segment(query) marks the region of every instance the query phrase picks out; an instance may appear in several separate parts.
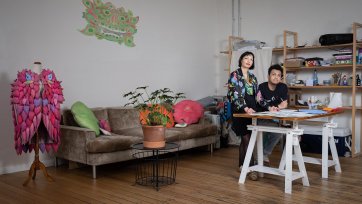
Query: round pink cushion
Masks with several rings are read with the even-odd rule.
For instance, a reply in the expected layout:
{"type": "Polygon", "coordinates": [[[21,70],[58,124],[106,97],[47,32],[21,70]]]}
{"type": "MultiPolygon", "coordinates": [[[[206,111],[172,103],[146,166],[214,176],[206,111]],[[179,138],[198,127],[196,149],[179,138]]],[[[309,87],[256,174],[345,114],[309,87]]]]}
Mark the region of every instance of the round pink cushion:
{"type": "Polygon", "coordinates": [[[204,112],[203,106],[199,103],[195,101],[191,100],[184,100],[174,105],[174,112],[173,117],[174,115],[175,122],[179,123],[183,123],[190,124],[197,123],[202,116],[203,116],[204,112]]]}

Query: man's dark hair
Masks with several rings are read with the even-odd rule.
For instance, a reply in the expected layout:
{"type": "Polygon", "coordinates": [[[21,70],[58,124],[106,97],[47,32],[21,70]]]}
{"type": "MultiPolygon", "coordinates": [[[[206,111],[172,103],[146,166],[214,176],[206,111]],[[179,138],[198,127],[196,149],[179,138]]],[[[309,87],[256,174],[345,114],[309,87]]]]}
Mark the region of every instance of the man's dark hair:
{"type": "Polygon", "coordinates": [[[278,64],[273,64],[275,65],[271,65],[268,70],[268,75],[270,75],[271,71],[274,70],[279,70],[281,73],[281,77],[283,77],[283,68],[278,64]]]}
{"type": "Polygon", "coordinates": [[[245,52],[240,56],[239,61],[239,68],[241,68],[242,62],[241,62],[244,57],[248,55],[251,55],[253,58],[253,63],[249,69],[252,70],[254,69],[254,58],[255,58],[253,53],[248,51],[245,52]]]}

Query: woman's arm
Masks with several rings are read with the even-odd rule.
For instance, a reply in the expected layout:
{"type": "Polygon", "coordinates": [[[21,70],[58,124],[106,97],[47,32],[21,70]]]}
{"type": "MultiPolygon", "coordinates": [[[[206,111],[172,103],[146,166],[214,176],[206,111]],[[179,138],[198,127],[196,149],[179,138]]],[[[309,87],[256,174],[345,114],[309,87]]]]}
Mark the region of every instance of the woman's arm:
{"type": "Polygon", "coordinates": [[[242,90],[244,89],[244,84],[242,79],[241,81],[241,76],[236,73],[238,72],[235,71],[231,73],[228,82],[228,91],[227,96],[231,103],[232,103],[234,111],[241,111],[246,112],[245,108],[247,107],[246,104],[245,100],[244,98],[245,94],[242,90]]]}

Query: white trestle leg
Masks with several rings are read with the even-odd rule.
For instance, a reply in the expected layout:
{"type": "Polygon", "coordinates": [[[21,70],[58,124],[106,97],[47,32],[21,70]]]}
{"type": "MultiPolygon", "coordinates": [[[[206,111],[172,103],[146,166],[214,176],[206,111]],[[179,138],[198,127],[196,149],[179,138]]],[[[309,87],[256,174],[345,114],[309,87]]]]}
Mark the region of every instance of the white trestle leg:
{"type": "Polygon", "coordinates": [[[252,130],[252,133],[241,173],[239,179],[239,183],[244,184],[245,182],[246,176],[249,171],[256,171],[260,173],[266,173],[285,177],[285,193],[291,194],[292,190],[292,181],[297,179],[302,178],[304,186],[309,186],[309,182],[304,164],[303,157],[300,148],[299,143],[298,136],[303,134],[303,130],[296,128],[293,129],[289,128],[274,127],[266,126],[249,125],[247,129],[252,130]],[[284,152],[282,157],[282,161],[279,168],[275,168],[267,167],[263,165],[263,143],[262,132],[272,132],[286,134],[286,143],[284,152]],[[256,140],[257,142],[258,165],[253,166],[249,167],[250,161],[255,146],[256,140]],[[299,170],[299,172],[293,172],[292,168],[293,152],[293,146],[295,152],[296,152],[299,170]],[[287,167],[284,170],[284,165],[287,167]]]}

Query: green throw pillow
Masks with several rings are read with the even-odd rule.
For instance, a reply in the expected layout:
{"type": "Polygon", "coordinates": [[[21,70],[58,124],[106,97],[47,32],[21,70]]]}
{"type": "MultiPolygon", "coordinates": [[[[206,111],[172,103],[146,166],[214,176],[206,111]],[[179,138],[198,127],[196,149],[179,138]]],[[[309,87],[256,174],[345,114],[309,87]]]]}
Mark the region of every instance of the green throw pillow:
{"type": "Polygon", "coordinates": [[[87,128],[92,130],[95,131],[95,132],[97,136],[100,135],[100,128],[98,123],[98,119],[97,119],[92,111],[83,103],[79,101],[78,101],[74,103],[71,108],[71,111],[75,120],[81,128],[82,127],[87,128]]]}

